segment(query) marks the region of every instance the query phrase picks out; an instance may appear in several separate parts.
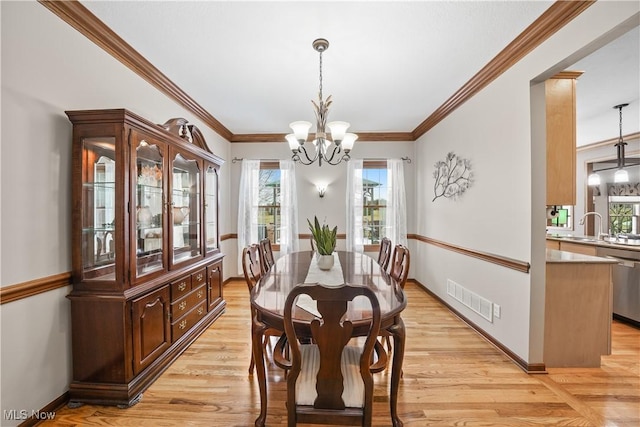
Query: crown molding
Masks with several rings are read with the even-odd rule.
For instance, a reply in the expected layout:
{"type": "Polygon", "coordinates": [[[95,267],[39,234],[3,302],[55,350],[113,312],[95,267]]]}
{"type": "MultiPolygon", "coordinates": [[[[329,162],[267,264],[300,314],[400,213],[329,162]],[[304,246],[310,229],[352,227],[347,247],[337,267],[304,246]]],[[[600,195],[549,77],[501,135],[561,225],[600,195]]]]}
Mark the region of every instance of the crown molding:
{"type": "MultiPolygon", "coordinates": [[[[358,142],[370,142],[374,141],[379,142],[411,142],[415,141],[411,132],[358,132],[358,142]]],[[[278,134],[235,134],[231,137],[230,142],[235,143],[270,143],[274,142],[281,143],[286,141],[285,135],[283,132],[278,134]]]]}
{"type": "MultiPolygon", "coordinates": [[[[239,134],[235,135],[220,122],[94,15],[77,0],[68,1],[38,0],[41,4],[103,49],[123,64],[192,113],[222,137],[231,142],[284,142],[284,134],[239,134]]],[[[596,0],[580,1],[566,1],[558,0],[552,5],[535,21],[463,86],[411,132],[368,132],[358,133],[359,141],[415,141],[461,105],[516,63],[527,54],[594,3],[596,0]]]]}
{"type": "MultiPolygon", "coordinates": [[[[605,140],[599,141],[577,147],[576,150],[578,152],[585,151],[605,146],[617,144],[619,137],[614,137],[616,138],[612,138],[605,140]]],[[[633,140],[640,139],[640,132],[628,134],[623,136],[623,139],[625,142],[633,140]]]]}
{"type": "Polygon", "coordinates": [[[465,102],[507,70],[534,49],[585,10],[596,1],[565,1],[559,0],[552,5],[535,21],[484,67],[457,91],[412,132],[416,140],[427,132],[465,102]]]}
{"type": "Polygon", "coordinates": [[[233,136],[232,132],[221,123],[152,64],[86,8],[77,0],[69,1],[37,0],[44,6],[108,53],[166,95],[191,112],[213,130],[225,139],[230,140],[233,136]]]}
{"type": "Polygon", "coordinates": [[[581,71],[572,71],[566,70],[558,73],[550,77],[549,79],[577,79],[585,72],[581,71]]]}

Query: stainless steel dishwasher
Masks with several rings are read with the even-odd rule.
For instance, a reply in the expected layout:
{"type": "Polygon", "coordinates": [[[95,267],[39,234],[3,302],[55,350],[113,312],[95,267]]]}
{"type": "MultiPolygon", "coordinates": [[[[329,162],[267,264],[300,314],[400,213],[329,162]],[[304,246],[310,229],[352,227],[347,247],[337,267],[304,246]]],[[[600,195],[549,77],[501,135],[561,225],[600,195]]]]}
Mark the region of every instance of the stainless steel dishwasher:
{"type": "Polygon", "coordinates": [[[624,321],[640,328],[640,252],[636,251],[613,248],[597,247],[597,256],[611,258],[617,260],[619,263],[614,265],[612,273],[613,289],[613,308],[614,318],[624,321]]]}

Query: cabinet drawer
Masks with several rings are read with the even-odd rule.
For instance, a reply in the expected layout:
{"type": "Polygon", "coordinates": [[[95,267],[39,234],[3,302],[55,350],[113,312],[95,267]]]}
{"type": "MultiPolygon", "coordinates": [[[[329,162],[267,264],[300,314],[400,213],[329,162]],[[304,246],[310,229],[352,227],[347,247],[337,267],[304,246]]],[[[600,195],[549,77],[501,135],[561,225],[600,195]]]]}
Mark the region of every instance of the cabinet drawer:
{"type": "Polygon", "coordinates": [[[175,341],[181,337],[195,325],[200,319],[204,317],[207,311],[206,306],[206,301],[201,301],[203,302],[195,307],[189,312],[184,316],[175,322],[171,324],[172,336],[172,340],[175,341]]]}
{"type": "Polygon", "coordinates": [[[192,285],[191,276],[188,276],[171,283],[171,300],[174,301],[184,296],[191,291],[192,285]]]}
{"type": "Polygon", "coordinates": [[[200,270],[195,272],[191,275],[192,284],[192,288],[196,288],[200,285],[206,282],[206,269],[204,268],[200,270]]]}
{"type": "Polygon", "coordinates": [[[178,319],[188,312],[195,306],[201,302],[206,300],[206,288],[204,284],[199,287],[195,289],[188,294],[182,298],[171,303],[171,317],[174,321],[178,319]]]}

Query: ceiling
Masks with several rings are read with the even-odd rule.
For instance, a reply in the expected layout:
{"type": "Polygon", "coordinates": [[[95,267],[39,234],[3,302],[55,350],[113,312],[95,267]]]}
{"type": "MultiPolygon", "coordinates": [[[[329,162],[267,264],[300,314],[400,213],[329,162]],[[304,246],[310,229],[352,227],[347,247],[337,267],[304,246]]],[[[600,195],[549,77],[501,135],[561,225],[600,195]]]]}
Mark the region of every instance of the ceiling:
{"type": "MultiPolygon", "coordinates": [[[[319,79],[319,57],[310,44],[318,37],[327,38],[331,46],[323,55],[323,94],[334,99],[328,119],[349,121],[353,132],[411,132],[546,10],[553,1],[533,1],[395,1],[383,2],[189,1],[81,1],[87,8],[234,134],[289,133],[288,123],[297,120],[315,121],[311,101],[317,99],[319,79]]],[[[638,27],[569,68],[584,70],[578,86],[578,145],[615,137],[618,132],[618,113],[611,106],[624,102],[630,103],[629,112],[625,109],[624,134],[637,132],[640,127],[638,116],[640,68],[638,27]],[[584,121],[586,132],[579,131],[584,121]]]]}

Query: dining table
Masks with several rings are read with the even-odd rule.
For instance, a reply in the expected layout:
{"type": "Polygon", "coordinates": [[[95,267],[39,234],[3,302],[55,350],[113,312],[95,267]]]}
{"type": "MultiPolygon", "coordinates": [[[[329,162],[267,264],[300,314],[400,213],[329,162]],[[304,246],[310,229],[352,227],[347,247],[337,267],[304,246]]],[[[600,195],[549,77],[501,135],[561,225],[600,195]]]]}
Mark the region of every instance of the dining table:
{"type": "MultiPolygon", "coordinates": [[[[252,324],[252,345],[259,388],[261,404],[260,414],[255,421],[255,426],[264,427],[267,414],[268,399],[266,373],[263,345],[264,331],[270,328],[284,331],[284,310],[287,297],[293,288],[304,283],[318,283],[328,286],[339,286],[343,284],[366,286],[373,290],[379,302],[381,311],[381,329],[389,333],[393,339],[393,351],[389,397],[390,413],[393,427],[403,426],[397,412],[397,400],[405,346],[405,327],[401,315],[407,303],[403,288],[371,257],[362,253],[347,251],[337,251],[333,254],[335,261],[330,270],[320,270],[317,265],[318,253],[311,251],[303,251],[286,254],[278,258],[273,265],[262,277],[253,289],[250,297],[253,315],[252,324]]],[[[356,300],[349,302],[345,318],[352,322],[354,326],[352,336],[357,337],[367,335],[372,320],[370,304],[356,300]]],[[[317,316],[311,300],[307,301],[298,300],[292,311],[292,317],[299,337],[311,338],[310,323],[317,316]]]]}

